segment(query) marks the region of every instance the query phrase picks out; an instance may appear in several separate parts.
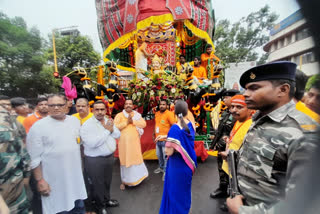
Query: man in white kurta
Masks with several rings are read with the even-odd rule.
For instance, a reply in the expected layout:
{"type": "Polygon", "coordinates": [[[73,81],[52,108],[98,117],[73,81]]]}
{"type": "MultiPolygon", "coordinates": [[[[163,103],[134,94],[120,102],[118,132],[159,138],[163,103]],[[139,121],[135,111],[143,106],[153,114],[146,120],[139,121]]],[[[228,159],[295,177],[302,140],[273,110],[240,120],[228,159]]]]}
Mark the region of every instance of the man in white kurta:
{"type": "Polygon", "coordinates": [[[43,213],[48,214],[52,214],[72,210],[78,206],[76,202],[87,198],[85,186],[82,173],[80,151],[79,139],[80,123],[78,119],[74,117],[65,115],[66,99],[60,95],[54,95],[48,98],[49,116],[36,122],[31,128],[27,137],[27,148],[31,158],[31,165],[37,184],[37,188],[42,196],[42,201],[43,213]]]}

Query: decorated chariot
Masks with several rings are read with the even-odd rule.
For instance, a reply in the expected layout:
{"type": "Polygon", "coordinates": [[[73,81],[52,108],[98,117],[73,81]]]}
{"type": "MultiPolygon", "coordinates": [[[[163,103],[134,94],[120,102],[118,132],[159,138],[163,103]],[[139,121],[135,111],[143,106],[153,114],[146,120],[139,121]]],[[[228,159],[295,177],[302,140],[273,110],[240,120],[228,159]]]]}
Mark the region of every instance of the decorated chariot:
{"type": "MultiPolygon", "coordinates": [[[[210,126],[217,126],[219,115],[224,106],[220,101],[221,88],[218,74],[221,72],[220,61],[218,57],[208,59],[207,75],[208,79],[204,85],[198,84],[192,74],[193,69],[192,64],[193,59],[205,52],[206,45],[210,44],[214,48],[212,39],[214,24],[213,11],[210,1],[186,0],[96,0],[97,22],[101,44],[104,50],[103,57],[105,65],[94,68],[90,75],[85,69],[75,68],[71,75],[77,76],[72,81],[77,86],[78,96],[87,97],[89,101],[102,100],[107,104],[110,116],[115,114],[123,108],[124,100],[127,96],[133,100],[137,110],[147,119],[147,127],[151,131],[146,131],[142,138],[142,149],[145,159],[156,159],[154,144],[151,137],[154,127],[153,114],[160,99],[165,99],[173,103],[175,99],[186,99],[189,105],[189,109],[195,117],[198,136],[195,139],[204,143],[201,149],[210,147],[210,126]],[[179,64],[179,58],[182,54],[188,62],[184,65],[179,64]],[[177,73],[177,66],[182,66],[181,70],[177,73]]],[[[207,152],[201,151],[206,159],[207,152]]]]}

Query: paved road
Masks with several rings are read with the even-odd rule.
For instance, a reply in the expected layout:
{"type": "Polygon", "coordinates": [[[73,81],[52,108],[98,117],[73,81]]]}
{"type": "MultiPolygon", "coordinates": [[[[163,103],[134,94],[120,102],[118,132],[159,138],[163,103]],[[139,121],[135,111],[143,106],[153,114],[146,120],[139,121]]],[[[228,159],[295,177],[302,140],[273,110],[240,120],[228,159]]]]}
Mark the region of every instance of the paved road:
{"type": "MultiPolygon", "coordinates": [[[[114,167],[111,193],[111,197],[118,200],[121,206],[114,208],[110,208],[111,214],[157,214],[159,211],[162,195],[163,187],[162,174],[154,174],[153,172],[158,166],[158,161],[145,161],[146,164],[149,171],[149,177],[138,186],[129,188],[127,187],[125,191],[121,191],[119,188],[120,184],[120,177],[119,160],[116,160],[114,167]]],[[[193,178],[192,187],[192,206],[191,210],[192,214],[227,214],[218,209],[223,200],[214,200],[209,197],[210,192],[218,186],[218,173],[216,167],[216,158],[210,156],[204,163],[198,162],[198,167],[193,178]]]]}

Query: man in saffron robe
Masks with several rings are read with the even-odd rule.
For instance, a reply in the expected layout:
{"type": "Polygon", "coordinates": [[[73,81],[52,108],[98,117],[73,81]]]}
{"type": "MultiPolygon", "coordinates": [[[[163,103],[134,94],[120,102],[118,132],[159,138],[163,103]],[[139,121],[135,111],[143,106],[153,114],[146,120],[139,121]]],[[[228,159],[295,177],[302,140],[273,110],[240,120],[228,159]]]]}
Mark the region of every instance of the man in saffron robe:
{"type": "Polygon", "coordinates": [[[120,185],[120,189],[123,190],[125,189],[125,185],[131,186],[135,186],[141,183],[144,179],[148,177],[148,171],[143,161],[143,158],[141,150],[140,138],[143,133],[143,130],[146,126],[146,122],[139,113],[133,110],[133,101],[129,99],[125,101],[124,110],[116,115],[114,122],[115,126],[121,131],[121,135],[119,141],[119,152],[120,166],[121,178],[122,184],[120,185]]]}
{"type": "Polygon", "coordinates": [[[214,76],[214,64],[218,64],[217,63],[220,59],[214,55],[213,49],[212,45],[208,44],[206,47],[206,53],[201,54],[201,66],[205,68],[207,73],[206,74],[207,78],[210,79],[218,78],[218,76],[214,76]],[[210,63],[208,67],[208,62],[210,63]]]}
{"type": "Polygon", "coordinates": [[[194,60],[194,70],[193,75],[198,79],[199,83],[203,84],[203,80],[207,79],[207,76],[206,69],[200,65],[200,57],[195,57],[194,60]]]}
{"type": "MultiPolygon", "coordinates": [[[[231,98],[231,106],[230,111],[233,117],[236,121],[231,132],[229,138],[225,141],[227,141],[227,144],[226,151],[222,152],[220,152],[220,155],[225,159],[227,156],[227,151],[232,149],[233,150],[239,150],[242,144],[244,138],[246,134],[252,123],[251,116],[254,111],[247,108],[247,106],[245,102],[245,97],[242,95],[236,95],[231,98]]],[[[229,174],[227,161],[223,160],[222,169],[228,174],[229,174]]]]}

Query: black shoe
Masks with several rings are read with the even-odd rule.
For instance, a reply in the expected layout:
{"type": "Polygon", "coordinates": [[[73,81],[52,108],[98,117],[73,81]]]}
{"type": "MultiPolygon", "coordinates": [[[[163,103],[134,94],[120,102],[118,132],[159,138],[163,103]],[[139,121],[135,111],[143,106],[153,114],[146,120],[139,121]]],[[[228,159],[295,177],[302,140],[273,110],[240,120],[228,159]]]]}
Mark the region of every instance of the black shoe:
{"type": "Polygon", "coordinates": [[[119,206],[119,202],[118,201],[114,199],[109,199],[111,200],[106,201],[105,204],[106,207],[115,207],[119,206]]]}
{"type": "Polygon", "coordinates": [[[225,202],[220,206],[220,210],[225,211],[223,212],[228,212],[228,208],[226,202],[225,202]]]}
{"type": "Polygon", "coordinates": [[[228,196],[226,191],[223,190],[219,188],[218,189],[211,193],[210,192],[210,197],[213,198],[223,198],[228,196]]]}

